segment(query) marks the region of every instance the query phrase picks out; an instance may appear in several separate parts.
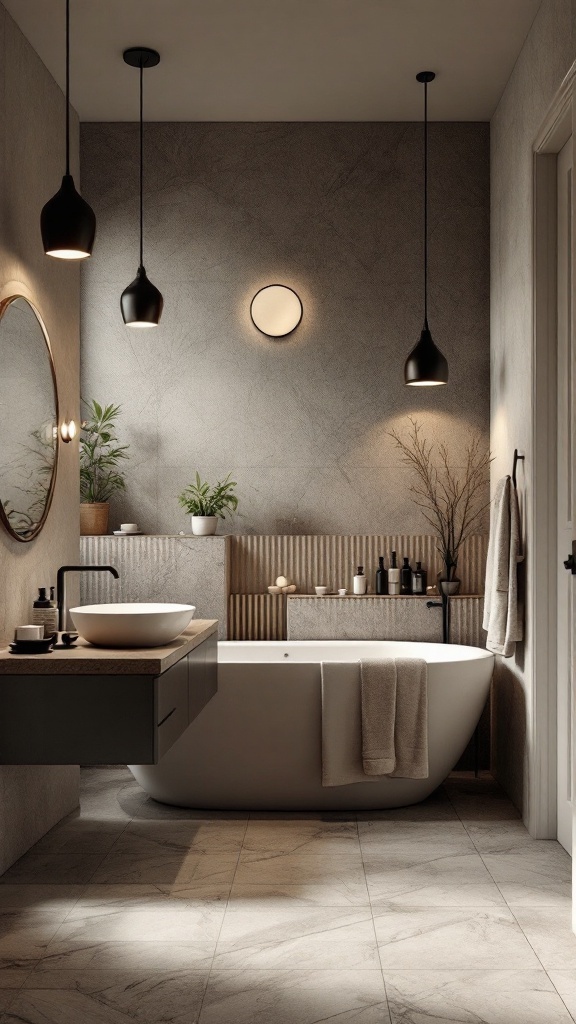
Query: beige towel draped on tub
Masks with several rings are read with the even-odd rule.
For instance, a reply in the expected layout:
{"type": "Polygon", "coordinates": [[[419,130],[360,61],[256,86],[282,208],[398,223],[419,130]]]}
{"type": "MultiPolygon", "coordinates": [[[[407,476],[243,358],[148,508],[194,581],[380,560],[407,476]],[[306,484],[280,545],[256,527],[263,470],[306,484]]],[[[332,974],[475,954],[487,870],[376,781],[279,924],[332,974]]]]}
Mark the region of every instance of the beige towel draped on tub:
{"type": "Polygon", "coordinates": [[[323,662],[321,666],[322,708],[322,785],[337,786],[365,782],[377,782],[384,776],[410,778],[428,778],[427,711],[427,665],[420,659],[367,659],[357,664],[323,662]]]}
{"type": "Polygon", "coordinates": [[[500,480],[497,485],[491,513],[490,533],[487,559],[483,623],[483,629],[487,631],[486,648],[492,652],[507,657],[513,656],[516,642],[523,639],[522,617],[519,604],[517,573],[518,564],[522,559],[519,514],[516,490],[509,476],[500,480]]]}

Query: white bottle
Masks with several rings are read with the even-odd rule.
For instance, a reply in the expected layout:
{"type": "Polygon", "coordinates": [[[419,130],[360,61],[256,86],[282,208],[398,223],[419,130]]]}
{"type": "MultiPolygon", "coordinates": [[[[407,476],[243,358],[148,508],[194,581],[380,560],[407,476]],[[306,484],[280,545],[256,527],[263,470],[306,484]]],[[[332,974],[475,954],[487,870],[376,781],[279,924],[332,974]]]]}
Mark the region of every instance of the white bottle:
{"type": "Polygon", "coordinates": [[[353,593],[356,595],[365,595],[367,588],[367,580],[362,566],[358,566],[357,573],[353,579],[353,593]]]}
{"type": "Polygon", "coordinates": [[[388,570],[388,591],[390,595],[400,595],[400,570],[397,565],[397,560],[396,551],[392,551],[391,556],[391,564],[388,570]]]}

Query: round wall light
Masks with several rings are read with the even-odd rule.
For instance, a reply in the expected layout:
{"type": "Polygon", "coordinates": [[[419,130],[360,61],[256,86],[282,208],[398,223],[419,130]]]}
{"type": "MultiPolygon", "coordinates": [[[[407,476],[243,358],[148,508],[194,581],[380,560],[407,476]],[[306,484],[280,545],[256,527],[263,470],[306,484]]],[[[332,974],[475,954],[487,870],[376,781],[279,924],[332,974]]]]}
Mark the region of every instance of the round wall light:
{"type": "Polygon", "coordinates": [[[293,332],[302,320],[303,308],[301,300],[295,291],[289,287],[277,284],[262,287],[255,295],[251,302],[250,311],[252,320],[257,329],[267,336],[275,338],[284,337],[293,332]]]}
{"type": "Polygon", "coordinates": [[[74,420],[67,421],[63,421],[60,427],[60,435],[63,442],[68,444],[76,436],[77,430],[76,424],[74,420]]]}

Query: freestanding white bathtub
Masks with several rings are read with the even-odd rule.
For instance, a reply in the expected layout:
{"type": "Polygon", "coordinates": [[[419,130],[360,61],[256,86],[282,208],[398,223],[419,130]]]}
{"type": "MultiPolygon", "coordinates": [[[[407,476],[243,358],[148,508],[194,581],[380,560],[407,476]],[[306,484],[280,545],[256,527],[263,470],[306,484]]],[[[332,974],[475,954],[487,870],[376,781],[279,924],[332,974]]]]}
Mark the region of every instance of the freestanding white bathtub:
{"type": "Polygon", "coordinates": [[[137,781],[149,795],[160,802],[194,808],[245,810],[344,810],[385,808],[413,804],[426,798],[444,780],[461,756],[474,731],[488,695],[494,658],[488,651],[465,646],[385,641],[305,641],[239,642],[231,641],[218,643],[218,692],[157,765],[129,765],[137,781]],[[320,667],[321,661],[358,662],[362,657],[403,656],[423,657],[428,662],[429,776],[426,780],[393,779],[326,788],[321,785],[321,700],[320,667]]]}

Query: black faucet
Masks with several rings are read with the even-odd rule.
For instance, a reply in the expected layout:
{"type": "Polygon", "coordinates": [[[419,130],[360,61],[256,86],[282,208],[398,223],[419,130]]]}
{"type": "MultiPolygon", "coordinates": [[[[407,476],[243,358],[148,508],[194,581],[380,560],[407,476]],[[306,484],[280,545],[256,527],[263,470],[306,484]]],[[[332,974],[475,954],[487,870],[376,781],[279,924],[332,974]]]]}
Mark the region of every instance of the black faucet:
{"type": "Polygon", "coordinates": [[[442,617],[443,643],[447,644],[451,643],[451,620],[450,597],[442,592],[441,600],[439,601],[428,600],[425,606],[429,609],[437,607],[442,608],[442,617]]]}
{"type": "Polygon", "coordinates": [[[106,571],[111,573],[115,579],[119,579],[119,574],[115,567],[106,565],[70,565],[60,567],[57,572],[57,598],[58,620],[58,628],[61,632],[65,627],[66,605],[66,597],[65,574],[71,571],[80,572],[106,571]]]}

